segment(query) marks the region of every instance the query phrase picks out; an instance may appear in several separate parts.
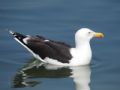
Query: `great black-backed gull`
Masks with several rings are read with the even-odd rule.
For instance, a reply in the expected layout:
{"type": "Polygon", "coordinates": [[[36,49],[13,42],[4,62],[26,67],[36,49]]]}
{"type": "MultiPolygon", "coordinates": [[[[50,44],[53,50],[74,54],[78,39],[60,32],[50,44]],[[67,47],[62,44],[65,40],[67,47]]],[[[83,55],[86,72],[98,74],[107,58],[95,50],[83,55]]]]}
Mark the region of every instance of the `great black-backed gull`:
{"type": "Polygon", "coordinates": [[[24,35],[16,32],[10,31],[9,32],[13,35],[15,40],[17,41],[23,46],[30,52],[32,53],[35,58],[45,63],[53,64],[56,65],[69,66],[73,66],[86,65],[90,63],[92,57],[92,53],[90,45],[90,41],[93,37],[102,38],[104,37],[103,33],[98,33],[91,30],[87,28],[83,28],[79,30],[75,33],[75,46],[74,48],[67,44],[63,42],[55,41],[44,38],[46,37],[35,35],[37,36],[24,35]]]}

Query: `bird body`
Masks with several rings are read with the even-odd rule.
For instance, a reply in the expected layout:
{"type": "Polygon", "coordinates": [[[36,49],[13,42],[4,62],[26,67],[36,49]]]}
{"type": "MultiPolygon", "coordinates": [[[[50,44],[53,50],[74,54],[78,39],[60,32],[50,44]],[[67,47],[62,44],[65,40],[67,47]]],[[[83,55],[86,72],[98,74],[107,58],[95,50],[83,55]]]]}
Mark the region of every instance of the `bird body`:
{"type": "Polygon", "coordinates": [[[46,63],[57,65],[68,66],[73,66],[86,65],[90,63],[92,57],[92,53],[90,45],[90,40],[94,37],[101,38],[105,36],[101,33],[97,33],[87,28],[83,28],[79,30],[78,30],[75,35],[75,42],[76,46],[75,47],[71,47],[71,46],[63,42],[55,41],[47,39],[46,38],[42,36],[38,36],[38,35],[33,37],[33,36],[24,35],[16,32],[10,31],[10,32],[14,37],[14,39],[20,43],[23,46],[30,52],[31,52],[36,59],[38,59],[43,62],[46,63]]]}

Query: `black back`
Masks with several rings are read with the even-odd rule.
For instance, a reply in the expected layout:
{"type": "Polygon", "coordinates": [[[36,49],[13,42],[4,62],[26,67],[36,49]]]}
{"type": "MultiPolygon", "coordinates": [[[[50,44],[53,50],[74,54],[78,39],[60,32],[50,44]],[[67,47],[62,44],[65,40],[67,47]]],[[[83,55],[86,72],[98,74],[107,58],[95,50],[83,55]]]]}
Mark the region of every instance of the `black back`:
{"type": "Polygon", "coordinates": [[[69,51],[70,47],[70,46],[62,42],[58,42],[50,40],[46,40],[45,38],[41,37],[37,38],[32,38],[28,40],[27,48],[28,46],[33,52],[37,54],[43,59],[46,57],[47,57],[58,60],[63,63],[68,63],[69,61],[72,57],[69,51]]]}
{"type": "Polygon", "coordinates": [[[60,62],[65,63],[69,63],[69,61],[72,57],[69,51],[69,50],[71,47],[65,43],[64,42],[60,42],[51,40],[47,40],[47,39],[41,36],[38,36],[38,35],[34,37],[29,36],[29,38],[27,41],[27,44],[23,42],[24,41],[20,39],[24,39],[28,37],[28,36],[27,36],[17,33],[12,34],[22,43],[25,45],[30,49],[36,54],[37,54],[43,59],[47,57],[51,58],[52,59],[58,60],[60,62]],[[22,37],[22,38],[19,37],[23,36],[22,37]]]}

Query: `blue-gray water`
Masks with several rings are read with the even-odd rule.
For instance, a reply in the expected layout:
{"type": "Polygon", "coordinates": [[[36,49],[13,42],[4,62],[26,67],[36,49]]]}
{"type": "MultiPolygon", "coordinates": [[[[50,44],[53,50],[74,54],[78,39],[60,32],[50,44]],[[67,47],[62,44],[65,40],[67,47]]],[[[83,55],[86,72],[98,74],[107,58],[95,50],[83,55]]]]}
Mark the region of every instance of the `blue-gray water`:
{"type": "MultiPolygon", "coordinates": [[[[77,86],[75,82],[73,77],[70,78],[72,71],[68,69],[64,69],[54,70],[49,71],[43,67],[39,68],[35,67],[26,71],[27,72],[22,71],[25,66],[31,62],[32,58],[31,54],[15,41],[11,35],[5,30],[9,29],[26,34],[35,35],[37,34],[45,36],[48,38],[60,41],[63,41],[73,46],[74,46],[74,33],[79,29],[83,27],[91,28],[95,31],[99,31],[105,33],[105,38],[101,39],[96,39],[92,40],[91,44],[93,52],[93,58],[90,67],[91,73],[90,78],[90,82],[89,84],[90,90],[120,90],[120,29],[119,31],[120,25],[120,0],[0,0],[0,90],[14,90],[18,89],[25,90],[50,90],[48,89],[55,90],[77,90],[77,86]],[[28,82],[28,85],[21,84],[22,80],[28,82]],[[25,72],[25,77],[24,75],[25,72]]],[[[82,72],[78,70],[80,73],[82,72]]]]}

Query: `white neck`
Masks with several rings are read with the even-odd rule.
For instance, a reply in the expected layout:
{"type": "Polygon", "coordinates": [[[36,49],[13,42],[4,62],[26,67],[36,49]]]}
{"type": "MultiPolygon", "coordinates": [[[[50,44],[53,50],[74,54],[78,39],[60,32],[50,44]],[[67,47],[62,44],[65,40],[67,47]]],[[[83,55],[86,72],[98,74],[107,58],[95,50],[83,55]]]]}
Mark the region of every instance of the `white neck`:
{"type": "Polygon", "coordinates": [[[76,47],[71,49],[71,53],[72,55],[74,60],[71,61],[71,64],[75,64],[76,66],[76,64],[80,65],[84,65],[89,64],[92,56],[91,48],[89,42],[90,41],[83,41],[85,40],[78,42],[77,40],[76,45],[76,47]]]}
{"type": "Polygon", "coordinates": [[[85,42],[76,42],[76,46],[75,47],[76,49],[80,49],[84,48],[84,50],[86,46],[86,48],[90,48],[90,45],[88,41],[83,41],[85,42]]]}

